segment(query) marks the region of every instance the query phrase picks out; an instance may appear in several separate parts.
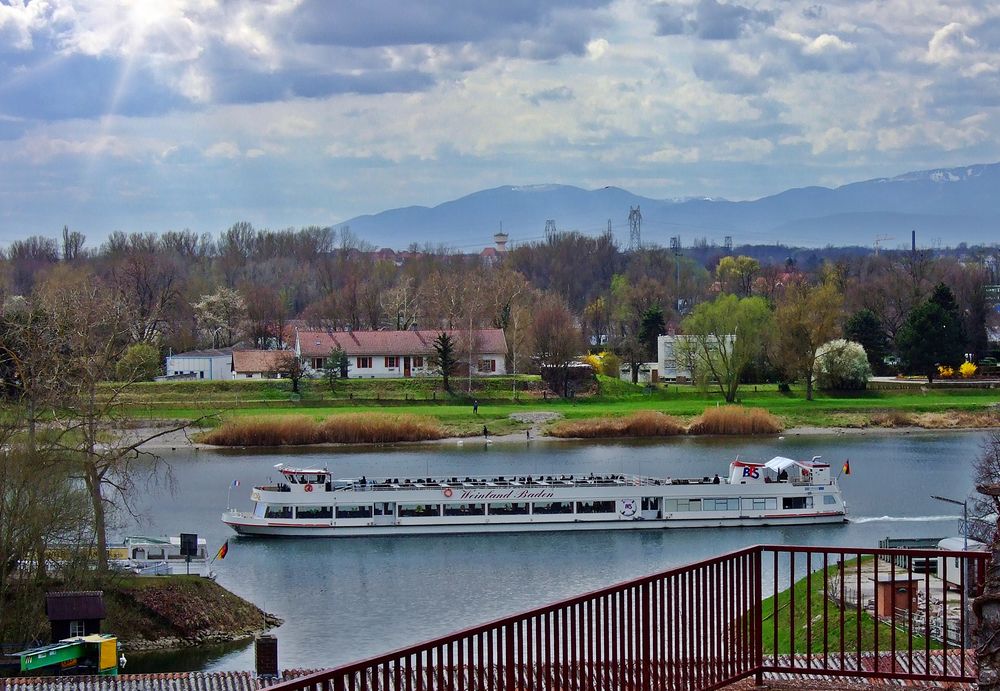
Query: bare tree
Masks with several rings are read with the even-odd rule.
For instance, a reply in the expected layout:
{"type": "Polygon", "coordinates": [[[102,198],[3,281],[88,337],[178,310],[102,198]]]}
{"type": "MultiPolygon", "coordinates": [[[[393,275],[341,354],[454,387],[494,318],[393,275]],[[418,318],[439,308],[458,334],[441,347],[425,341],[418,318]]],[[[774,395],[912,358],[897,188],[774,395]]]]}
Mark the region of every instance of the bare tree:
{"type": "Polygon", "coordinates": [[[976,488],[981,497],[974,501],[974,511],[981,519],[971,523],[979,529],[977,537],[991,546],[991,556],[982,592],[973,602],[973,610],[976,616],[976,657],[978,665],[978,689],[996,691],[1000,688],[1000,432],[993,431],[984,441],[981,453],[975,464],[975,474],[976,488]]]}

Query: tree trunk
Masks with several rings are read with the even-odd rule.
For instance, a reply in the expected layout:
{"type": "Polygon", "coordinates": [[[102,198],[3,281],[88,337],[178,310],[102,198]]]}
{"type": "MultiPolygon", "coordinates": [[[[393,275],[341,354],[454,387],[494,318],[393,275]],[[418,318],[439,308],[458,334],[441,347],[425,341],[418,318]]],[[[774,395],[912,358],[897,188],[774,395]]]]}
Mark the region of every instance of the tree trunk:
{"type": "Polygon", "coordinates": [[[84,471],[85,482],[92,505],[94,521],[94,530],[96,541],[96,567],[99,572],[106,572],[108,568],[108,549],[107,545],[105,508],[103,500],[100,473],[92,461],[86,461],[84,471]]]}
{"type": "Polygon", "coordinates": [[[639,363],[630,363],[631,375],[631,382],[637,385],[638,381],[639,363]]]}
{"type": "Polygon", "coordinates": [[[1000,640],[997,635],[1000,630],[1000,548],[995,542],[993,546],[992,557],[986,576],[983,593],[973,601],[973,609],[976,615],[976,656],[978,667],[978,690],[983,691],[1000,691],[1000,640]]]}
{"type": "Polygon", "coordinates": [[[810,371],[810,373],[806,375],[806,400],[813,401],[813,377],[810,371]]]}

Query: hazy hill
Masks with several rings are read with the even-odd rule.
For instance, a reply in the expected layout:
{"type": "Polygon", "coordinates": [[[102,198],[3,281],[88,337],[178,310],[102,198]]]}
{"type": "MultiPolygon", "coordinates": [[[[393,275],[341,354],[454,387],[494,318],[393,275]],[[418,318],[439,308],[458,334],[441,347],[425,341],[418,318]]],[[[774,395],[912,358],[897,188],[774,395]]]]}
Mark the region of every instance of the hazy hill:
{"type": "Polygon", "coordinates": [[[810,187],[792,189],[753,201],[734,202],[716,199],[651,199],[614,187],[589,190],[563,185],[504,186],[477,192],[433,207],[412,206],[354,218],[336,224],[349,225],[354,233],[370,243],[400,249],[412,243],[442,244],[471,251],[487,245],[501,224],[513,243],[542,239],[546,220],[555,219],[558,230],[577,230],[592,235],[603,231],[611,218],[614,233],[626,245],[629,237],[627,218],[631,206],[641,206],[643,242],[668,245],[670,236],[680,234],[685,245],[702,236],[721,244],[725,235],[731,235],[735,244],[780,243],[802,246],[871,245],[878,235],[893,237],[882,242],[883,247],[909,246],[910,230],[917,230],[918,245],[997,242],[1000,238],[1000,163],[923,171],[853,183],[834,188],[810,187]]]}

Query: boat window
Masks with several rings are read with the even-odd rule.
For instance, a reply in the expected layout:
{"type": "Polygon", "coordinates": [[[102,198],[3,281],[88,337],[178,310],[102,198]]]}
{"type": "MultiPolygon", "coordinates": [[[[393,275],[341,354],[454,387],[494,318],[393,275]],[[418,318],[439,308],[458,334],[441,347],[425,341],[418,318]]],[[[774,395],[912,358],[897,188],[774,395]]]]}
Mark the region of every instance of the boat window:
{"type": "Polygon", "coordinates": [[[459,504],[444,504],[443,514],[446,516],[480,516],[485,514],[485,504],[479,503],[463,503],[459,504]]]}
{"type": "Polygon", "coordinates": [[[743,510],[747,511],[752,510],[760,511],[761,510],[777,510],[777,498],[773,497],[767,498],[757,497],[759,498],[745,498],[742,500],[743,510]]]}
{"type": "Polygon", "coordinates": [[[813,504],[812,497],[787,497],[783,499],[783,509],[795,509],[812,508],[813,504]]]}
{"type": "Polygon", "coordinates": [[[372,505],[337,505],[336,510],[336,516],[338,519],[343,518],[372,518],[372,505]]]}
{"type": "Polygon", "coordinates": [[[532,512],[539,515],[548,514],[573,514],[573,502],[534,502],[532,506],[532,512]]]}
{"type": "Polygon", "coordinates": [[[259,502],[255,504],[254,511],[254,518],[265,518],[265,511],[266,505],[259,502]]]}
{"type": "Polygon", "coordinates": [[[296,508],[296,517],[302,519],[310,519],[331,518],[333,515],[332,507],[326,506],[300,506],[296,508]]]}
{"type": "Polygon", "coordinates": [[[275,518],[292,519],[292,506],[287,506],[267,505],[265,513],[265,518],[275,518]]]}
{"type": "Polygon", "coordinates": [[[824,495],[824,505],[835,505],[837,502],[836,497],[832,495],[824,495]]]}
{"type": "Polygon", "coordinates": [[[529,513],[529,503],[505,502],[489,503],[489,515],[521,515],[529,513]]]}
{"type": "Polygon", "coordinates": [[[393,515],[394,511],[394,505],[390,503],[376,503],[374,506],[374,515],[378,516],[385,515],[389,516],[393,515]]]}
{"type": "Polygon", "coordinates": [[[577,513],[614,513],[616,510],[615,505],[615,501],[611,500],[607,501],[599,501],[577,502],[577,513]]]}
{"type": "Polygon", "coordinates": [[[659,509],[659,497],[643,497],[641,500],[641,510],[646,511],[655,511],[659,509]]]}
{"type": "Polygon", "coordinates": [[[710,511],[738,511],[739,509],[740,503],[738,498],[718,499],[707,498],[703,500],[703,510],[710,511]]]}
{"type": "Polygon", "coordinates": [[[664,511],[670,512],[701,511],[702,508],[700,499],[664,499],[664,511]]]}
{"type": "Polygon", "coordinates": [[[400,504],[398,507],[398,517],[426,517],[439,516],[441,504],[400,504]]]}

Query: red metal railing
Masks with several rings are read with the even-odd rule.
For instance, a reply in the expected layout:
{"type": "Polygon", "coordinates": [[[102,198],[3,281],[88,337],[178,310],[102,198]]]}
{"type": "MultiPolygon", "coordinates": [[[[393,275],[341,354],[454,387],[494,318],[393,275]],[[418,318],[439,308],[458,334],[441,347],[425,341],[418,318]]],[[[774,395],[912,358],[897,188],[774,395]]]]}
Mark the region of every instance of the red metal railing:
{"type": "Polygon", "coordinates": [[[963,651],[969,647],[965,620],[969,595],[963,589],[954,608],[944,581],[940,627],[932,614],[932,578],[923,577],[923,599],[912,594],[904,615],[898,612],[902,598],[890,585],[892,607],[871,611],[865,579],[871,571],[871,592],[879,596],[878,577],[901,575],[905,570],[881,559],[895,557],[914,567],[915,560],[945,557],[975,565],[963,571],[981,581],[988,555],[934,550],[871,550],[776,546],[756,546],[598,590],[368,659],[274,685],[272,691],[430,691],[599,690],[632,691],[716,689],[749,676],[767,673],[838,675],[967,681],[974,677],[963,651]],[[949,626],[949,615],[958,612],[960,627],[949,626]],[[943,631],[943,642],[935,643],[933,633],[943,631]]]}

